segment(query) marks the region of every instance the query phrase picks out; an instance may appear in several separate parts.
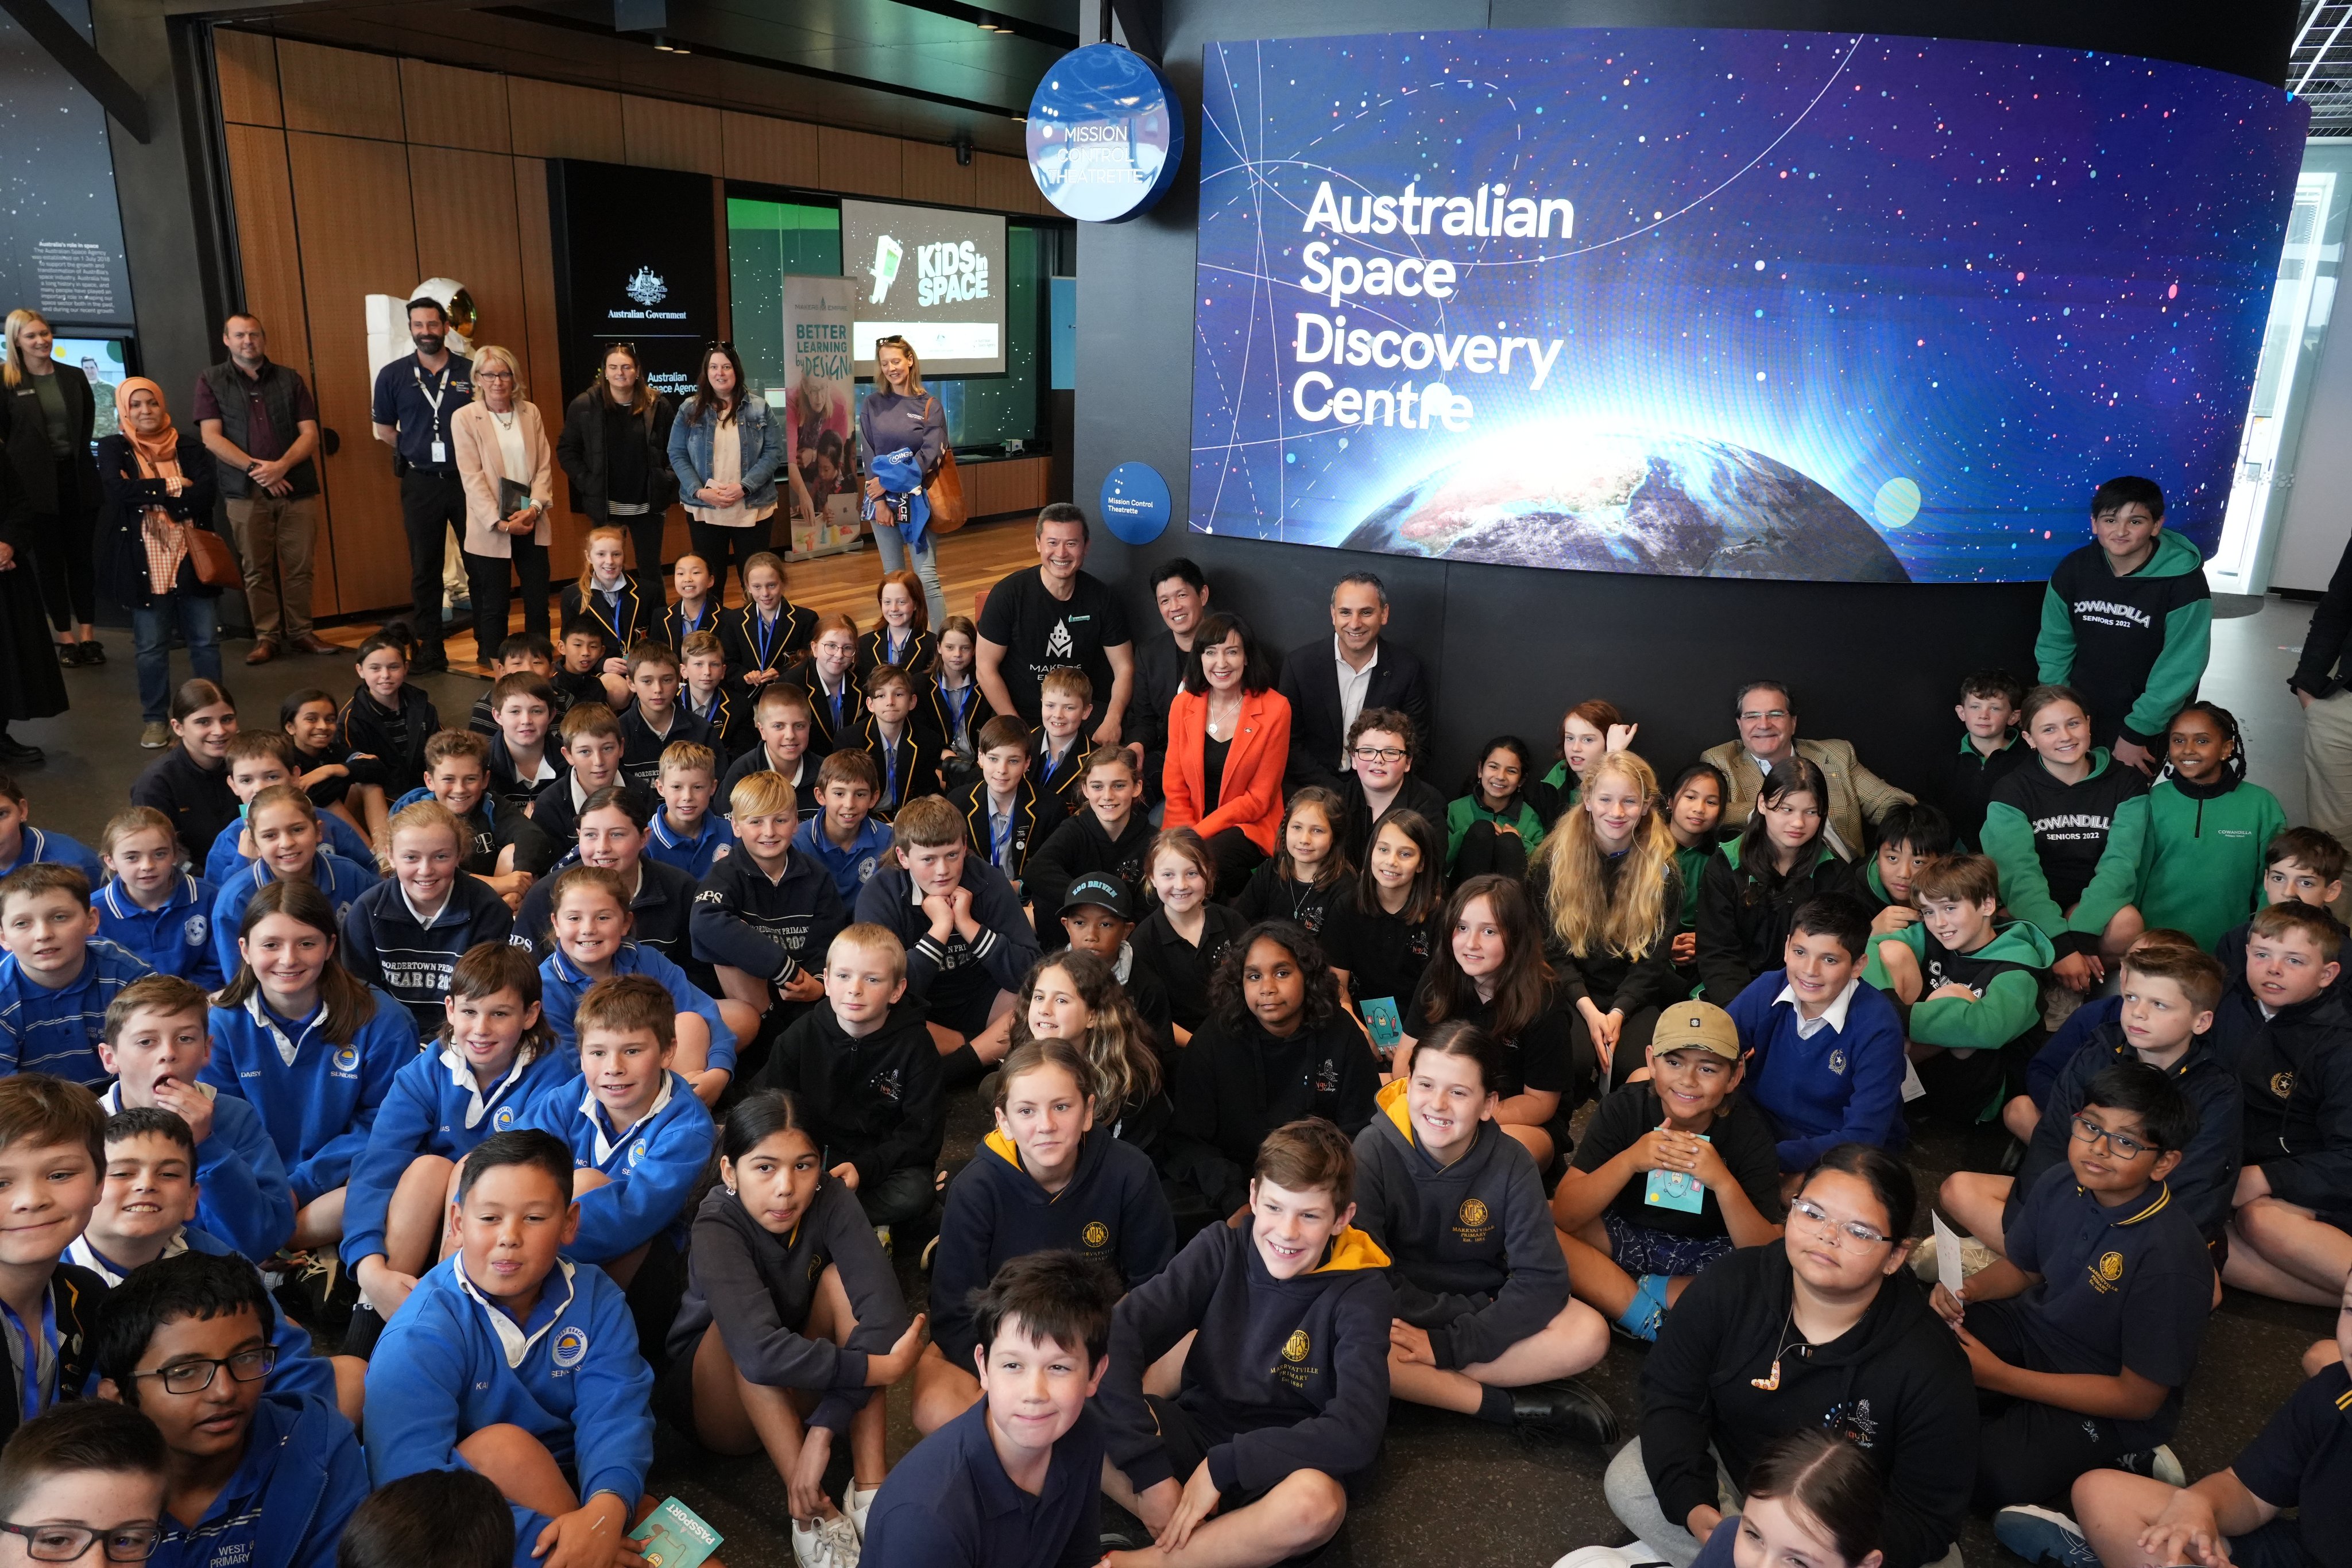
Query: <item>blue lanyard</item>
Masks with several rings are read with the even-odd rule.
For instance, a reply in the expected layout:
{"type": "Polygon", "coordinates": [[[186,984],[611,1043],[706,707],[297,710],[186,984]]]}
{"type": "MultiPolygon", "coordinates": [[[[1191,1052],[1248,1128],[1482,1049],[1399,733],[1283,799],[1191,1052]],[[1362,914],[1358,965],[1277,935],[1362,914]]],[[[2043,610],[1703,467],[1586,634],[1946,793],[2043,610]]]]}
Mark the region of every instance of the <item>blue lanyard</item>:
{"type": "Polygon", "coordinates": [[[1058,762],[1050,748],[1045,753],[1042,780],[1049,788],[1057,769],[1058,762]]]}
{"type": "Polygon", "coordinates": [[[759,656],[758,669],[768,669],[772,663],[772,650],[780,617],[762,619],[756,608],[747,606],[747,621],[755,640],[755,650],[759,656]]]}
{"type": "Polygon", "coordinates": [[[976,690],[976,684],[969,684],[958,691],[952,691],[942,683],[939,683],[939,689],[950,712],[950,739],[962,739],[966,727],[966,715],[976,690]]]}
{"type": "MultiPolygon", "coordinates": [[[[832,727],[834,733],[838,735],[843,722],[843,708],[844,694],[846,688],[846,674],[844,675],[842,688],[828,694],[833,723],[832,727]]],[[[820,687],[824,684],[820,675],[820,687]]]]}
{"type": "Polygon", "coordinates": [[[610,616],[606,615],[604,604],[608,592],[592,580],[591,590],[586,598],[587,608],[611,633],[614,645],[625,647],[626,639],[620,625],[620,588],[610,591],[610,616]]]}
{"type": "Polygon", "coordinates": [[[992,839],[992,862],[1001,870],[1005,866],[1012,840],[1013,810],[1009,808],[1003,818],[1003,827],[1000,830],[996,825],[996,819],[992,815],[991,821],[992,839]]]}
{"type": "Polygon", "coordinates": [[[681,603],[679,612],[682,635],[698,631],[710,612],[708,600],[706,600],[705,610],[692,620],[687,619],[681,603]]]}
{"type": "Polygon", "coordinates": [[[54,1307],[54,1286],[43,1296],[42,1339],[36,1343],[19,1318],[5,1302],[0,1302],[0,1315],[13,1328],[24,1347],[25,1365],[21,1387],[24,1420],[28,1421],[39,1416],[45,1406],[42,1396],[39,1351],[45,1345],[53,1366],[57,1364],[59,1343],[54,1307]]]}
{"type": "Polygon", "coordinates": [[[886,626],[883,635],[886,654],[884,662],[894,665],[900,664],[902,652],[909,639],[906,637],[893,637],[886,626]]]}
{"type": "Polygon", "coordinates": [[[897,780],[897,747],[881,737],[877,724],[877,737],[883,739],[882,755],[886,775],[884,801],[895,808],[898,802],[897,780]]]}

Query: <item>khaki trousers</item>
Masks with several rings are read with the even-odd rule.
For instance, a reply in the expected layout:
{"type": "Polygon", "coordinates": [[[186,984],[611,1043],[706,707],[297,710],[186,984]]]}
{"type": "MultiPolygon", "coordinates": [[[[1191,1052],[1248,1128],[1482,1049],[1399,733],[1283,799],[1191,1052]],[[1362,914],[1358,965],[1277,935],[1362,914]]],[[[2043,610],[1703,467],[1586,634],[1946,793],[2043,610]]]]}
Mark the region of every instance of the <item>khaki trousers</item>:
{"type": "Polygon", "coordinates": [[[245,587],[257,642],[285,643],[311,633],[315,539],[317,526],[316,497],[280,497],[263,493],[225,502],[242,560],[245,587]]]}

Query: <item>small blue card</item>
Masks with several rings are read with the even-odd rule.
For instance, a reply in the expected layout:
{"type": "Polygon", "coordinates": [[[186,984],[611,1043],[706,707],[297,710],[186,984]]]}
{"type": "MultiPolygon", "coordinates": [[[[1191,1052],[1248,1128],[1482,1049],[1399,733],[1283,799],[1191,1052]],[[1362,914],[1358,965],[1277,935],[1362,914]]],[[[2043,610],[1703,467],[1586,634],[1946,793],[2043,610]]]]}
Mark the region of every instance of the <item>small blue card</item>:
{"type": "Polygon", "coordinates": [[[1363,998],[1359,1004],[1375,1050],[1384,1058],[1391,1057],[1403,1038],[1400,1013],[1393,998],[1363,998]]]}
{"type": "MultiPolygon", "coordinates": [[[[1702,1211],[1706,1196],[1706,1186],[1694,1173],[1654,1169],[1646,1175],[1644,1203],[1648,1205],[1696,1214],[1702,1211]]],[[[1704,1141],[1712,1141],[1705,1134],[1696,1134],[1704,1141]]]]}
{"type": "Polygon", "coordinates": [[[674,1497],[665,1500],[631,1534],[644,1544],[644,1560],[647,1568],[699,1568],[723,1539],[696,1513],[674,1497]]]}

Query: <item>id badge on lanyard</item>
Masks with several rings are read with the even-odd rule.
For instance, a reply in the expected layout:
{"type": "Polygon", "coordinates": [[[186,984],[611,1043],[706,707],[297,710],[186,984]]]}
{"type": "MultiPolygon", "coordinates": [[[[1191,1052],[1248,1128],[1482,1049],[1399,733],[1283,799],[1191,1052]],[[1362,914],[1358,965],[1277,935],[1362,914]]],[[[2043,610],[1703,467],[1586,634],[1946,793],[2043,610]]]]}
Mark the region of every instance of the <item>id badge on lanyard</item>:
{"type": "Polygon", "coordinates": [[[436,465],[448,463],[447,445],[441,433],[441,413],[453,367],[446,364],[440,373],[435,390],[428,394],[420,367],[412,362],[412,373],[421,396],[425,397],[432,408],[434,418],[434,436],[429,448],[429,461],[436,465]]]}

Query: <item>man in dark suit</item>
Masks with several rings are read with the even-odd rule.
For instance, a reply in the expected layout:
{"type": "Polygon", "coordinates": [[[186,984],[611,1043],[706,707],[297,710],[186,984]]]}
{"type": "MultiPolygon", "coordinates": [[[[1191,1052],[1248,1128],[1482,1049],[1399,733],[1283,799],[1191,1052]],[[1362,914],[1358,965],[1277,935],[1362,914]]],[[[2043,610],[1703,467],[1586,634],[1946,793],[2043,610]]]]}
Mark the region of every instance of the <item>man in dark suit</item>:
{"type": "Polygon", "coordinates": [[[1414,723],[1416,748],[1427,748],[1433,742],[1431,700],[1421,661],[1407,649],[1382,637],[1390,617],[1389,601],[1380,578],[1367,571],[1343,576],[1332,591],[1329,609],[1335,636],[1328,645],[1318,641],[1292,651],[1284,661],[1276,685],[1292,709],[1290,756],[1285,780],[1287,790],[1318,784],[1344,793],[1349,763],[1345,755],[1347,731],[1357,716],[1369,708],[1398,709],[1414,723]]]}
{"type": "Polygon", "coordinates": [[[1138,755],[1147,799],[1161,799],[1169,711],[1181,684],[1184,661],[1210,600],[1210,588],[1201,569],[1189,559],[1178,557],[1158,565],[1151,583],[1157,609],[1167,629],[1165,635],[1139,636],[1135,643],[1135,697],[1129,709],[1129,749],[1138,755]]]}

